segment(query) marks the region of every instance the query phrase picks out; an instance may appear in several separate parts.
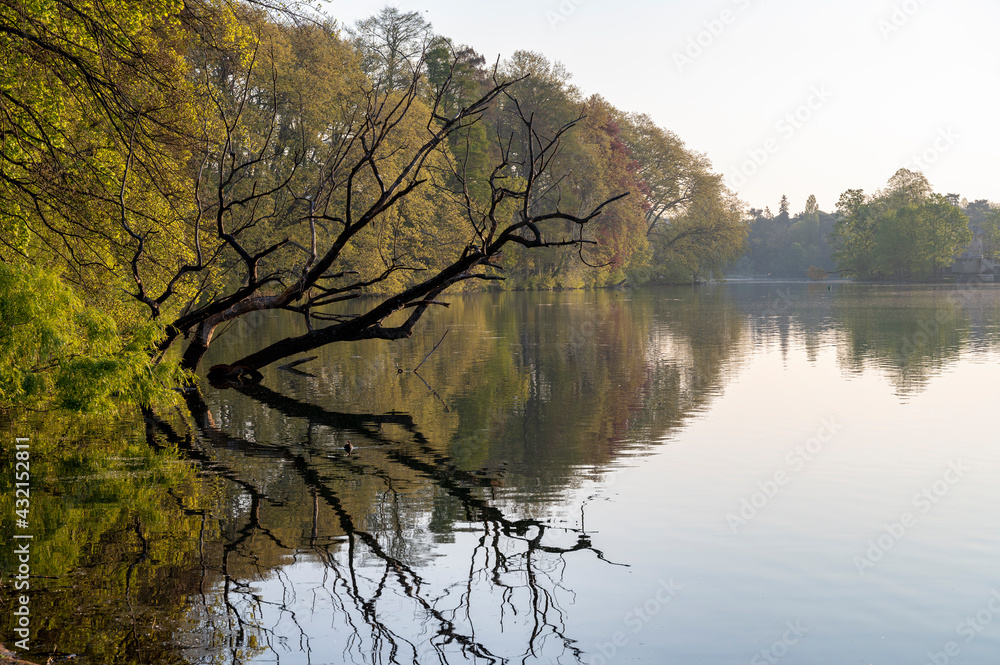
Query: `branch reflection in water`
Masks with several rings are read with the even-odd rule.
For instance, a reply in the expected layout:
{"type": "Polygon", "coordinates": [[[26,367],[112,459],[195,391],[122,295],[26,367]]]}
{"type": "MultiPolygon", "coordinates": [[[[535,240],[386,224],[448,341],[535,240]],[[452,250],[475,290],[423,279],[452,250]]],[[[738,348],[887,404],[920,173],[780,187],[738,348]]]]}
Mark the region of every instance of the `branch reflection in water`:
{"type": "MultiPolygon", "coordinates": [[[[432,447],[408,414],[342,414],[294,399],[258,385],[240,391],[283,416],[304,419],[312,426],[329,427],[363,441],[351,457],[312,445],[298,451],[282,444],[252,442],[223,432],[196,391],[185,396],[196,426],[193,432],[179,434],[164,420],[149,412],[150,437],[162,436],[211,473],[236,484],[248,499],[244,523],[225,540],[220,557],[202,559],[203,570],[216,569],[223,579],[216,593],[203,586],[200,621],[210,633],[231,635],[227,649],[236,662],[270,650],[279,655],[300,651],[328,655],[336,648],[345,662],[416,662],[433,654],[435,662],[507,662],[511,657],[583,660],[582,652],[565,630],[564,604],[574,596],[561,582],[570,555],[591,555],[606,561],[583,528],[554,527],[538,519],[509,519],[489,498],[501,479],[498,474],[460,470],[450,458],[432,447]],[[416,474],[461,505],[463,531],[473,536],[466,566],[449,560],[450,581],[426,579],[418,569],[429,568],[410,537],[413,516],[404,508],[405,495],[396,489],[416,474]],[[253,478],[214,452],[221,451],[264,458],[302,486],[298,494],[311,496],[313,517],[310,532],[297,541],[289,539],[270,507],[281,507],[283,498],[269,494],[267,479],[253,478]],[[365,519],[358,519],[340,488],[350,477],[375,476],[385,487],[365,519]],[[260,539],[269,540],[288,563],[273,568],[261,560],[260,539]],[[405,440],[382,433],[387,424],[407,433],[405,440]],[[516,642],[521,653],[510,652],[516,642]]],[[[431,565],[435,578],[442,569],[431,565]]]]}

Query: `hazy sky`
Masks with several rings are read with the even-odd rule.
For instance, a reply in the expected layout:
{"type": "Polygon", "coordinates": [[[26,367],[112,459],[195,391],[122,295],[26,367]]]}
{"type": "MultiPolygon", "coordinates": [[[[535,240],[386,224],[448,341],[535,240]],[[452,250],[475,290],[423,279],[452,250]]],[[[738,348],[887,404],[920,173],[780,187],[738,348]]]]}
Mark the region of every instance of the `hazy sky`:
{"type": "MultiPolygon", "coordinates": [[[[392,3],[404,11],[420,10],[437,33],[473,47],[489,60],[509,57],[515,50],[532,50],[565,64],[584,95],[600,94],[622,110],[646,113],[697,151],[704,152],[741,198],[753,206],[776,209],[782,193],[788,195],[793,213],[801,211],[809,194],[815,194],[821,209],[832,211],[841,192],[853,187],[874,193],[902,166],[924,172],[936,191],[1000,202],[1000,166],[996,160],[1000,134],[1000,4],[995,0],[719,0],[696,2],[692,0],[506,0],[502,2],[443,0],[398,0],[392,3]]],[[[347,25],[377,12],[386,1],[332,1],[326,4],[333,16],[347,25]]]]}

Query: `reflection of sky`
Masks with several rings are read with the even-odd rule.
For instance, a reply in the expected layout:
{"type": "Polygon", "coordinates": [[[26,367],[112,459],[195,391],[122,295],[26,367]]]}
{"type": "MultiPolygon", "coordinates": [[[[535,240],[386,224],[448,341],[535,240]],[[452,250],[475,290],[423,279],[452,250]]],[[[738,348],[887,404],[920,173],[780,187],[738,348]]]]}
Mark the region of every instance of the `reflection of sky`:
{"type": "MultiPolygon", "coordinates": [[[[254,593],[264,599],[254,617],[263,626],[276,626],[280,638],[272,641],[282,663],[401,662],[438,662],[439,652],[448,663],[470,662],[462,656],[462,643],[473,640],[498,658],[520,661],[535,631],[535,662],[553,662],[569,653],[560,638],[534,622],[530,594],[519,571],[517,548],[506,550],[511,566],[499,579],[510,588],[505,592],[493,584],[492,575],[482,572],[484,564],[490,563],[482,546],[482,527],[474,524],[456,531],[453,542],[437,547],[436,557],[413,571],[387,570],[379,562],[356,560],[354,574],[348,571],[346,548],[335,557],[336,573],[308,555],[254,587],[254,593]],[[356,591],[385,633],[375,637],[351,596],[356,591]],[[419,588],[419,596],[433,606],[434,613],[401,590],[397,575],[404,577],[411,589],[419,588]],[[386,658],[393,640],[397,645],[396,661],[386,658]],[[449,639],[448,629],[461,638],[449,639]]],[[[549,596],[541,603],[553,624],[561,627],[565,610],[572,610],[575,593],[554,583],[559,577],[561,566],[544,565],[544,556],[535,558],[535,576],[549,596]]],[[[255,662],[274,662],[274,653],[265,653],[255,662]]]]}
{"type": "MultiPolygon", "coordinates": [[[[988,627],[969,644],[954,629],[961,620],[987,607],[993,588],[1000,588],[994,560],[1000,549],[1000,517],[996,517],[998,456],[992,435],[995,398],[989,388],[1000,377],[995,365],[960,361],[909,401],[899,401],[889,383],[874,373],[845,379],[833,348],[825,348],[813,364],[800,353],[791,353],[783,364],[778,349],[759,353],[703,415],[663,444],[654,456],[636,460],[636,467],[619,472],[605,502],[592,502],[587,525],[601,534],[594,539],[610,559],[632,563],[631,569],[606,569],[601,574],[610,593],[601,603],[602,612],[576,612],[578,634],[593,636],[597,645],[621,629],[629,640],[620,657],[668,656],[679,662],[745,662],[783,636],[786,622],[799,620],[810,631],[797,643],[788,647],[788,662],[923,662],[928,651],[941,651],[948,641],[957,641],[969,663],[1000,646],[1000,625],[988,627]],[[626,622],[630,611],[646,602],[660,578],[671,578],[684,588],[645,629],[633,634],[626,622]],[[912,514],[911,526],[862,577],[855,559],[906,513],[912,514]],[[761,490],[773,492],[733,535],[725,517],[761,490]],[[830,419],[842,428],[806,462],[797,450],[830,419]],[[942,483],[950,463],[957,461],[970,469],[953,484],[942,483]],[[913,498],[925,488],[948,491],[935,503],[913,498]],[[770,486],[778,471],[781,487],[770,486]]],[[[566,584],[588,596],[579,586],[599,569],[576,566],[566,584]]]]}

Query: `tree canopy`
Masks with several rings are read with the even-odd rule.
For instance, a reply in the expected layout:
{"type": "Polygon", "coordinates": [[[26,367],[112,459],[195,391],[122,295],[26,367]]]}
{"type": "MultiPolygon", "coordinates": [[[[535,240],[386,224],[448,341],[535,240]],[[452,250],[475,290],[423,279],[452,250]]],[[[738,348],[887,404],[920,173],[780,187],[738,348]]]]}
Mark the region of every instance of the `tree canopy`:
{"type": "Polygon", "coordinates": [[[303,6],[246,1],[233,3],[118,0],[96,4],[67,0],[0,6],[0,38],[6,58],[0,77],[0,257],[6,265],[1,298],[20,298],[23,311],[51,310],[36,323],[54,334],[5,340],[0,401],[10,403],[38,398],[76,363],[138,348],[129,365],[81,408],[99,408],[112,395],[145,401],[177,379],[177,365],[195,371],[219,327],[255,312],[281,310],[302,316],[305,332],[220,367],[216,379],[251,380],[262,366],[330,342],[404,337],[449,288],[574,288],[662,280],[686,281],[715,274],[742,249],[747,227],[742,205],[724,186],[709,162],[647,116],[621,112],[598,95],[582,96],[564,67],[535,52],[520,52],[492,66],[473,49],[436,34],[419,13],[387,8],[347,29],[303,6]],[[360,311],[354,304],[375,294],[360,311]]]}
{"type": "Polygon", "coordinates": [[[834,257],[839,269],[848,275],[868,279],[903,279],[936,277],[973,238],[966,215],[956,203],[944,196],[933,192],[930,184],[922,173],[901,169],[889,180],[886,189],[867,197],[862,190],[848,190],[842,194],[838,203],[839,218],[834,228],[834,257]]]}

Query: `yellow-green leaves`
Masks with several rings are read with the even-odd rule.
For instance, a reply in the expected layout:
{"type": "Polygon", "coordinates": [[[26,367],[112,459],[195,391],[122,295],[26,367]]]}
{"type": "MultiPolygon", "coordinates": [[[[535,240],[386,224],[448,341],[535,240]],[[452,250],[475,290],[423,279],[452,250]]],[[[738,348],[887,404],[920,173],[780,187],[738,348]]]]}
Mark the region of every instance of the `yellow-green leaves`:
{"type": "Polygon", "coordinates": [[[171,397],[170,387],[183,378],[174,365],[169,363],[153,364],[150,351],[162,330],[150,323],[131,328],[121,326],[107,314],[86,305],[59,279],[30,266],[0,263],[0,406],[30,405],[39,406],[55,405],[79,411],[110,411],[122,404],[149,404],[171,397]]]}
{"type": "Polygon", "coordinates": [[[692,151],[674,134],[656,125],[649,116],[632,114],[621,119],[624,139],[634,157],[636,174],[642,185],[641,192],[644,197],[645,231],[653,248],[653,257],[647,272],[666,281],[685,281],[701,277],[720,276],[723,268],[742,254],[749,229],[748,221],[741,202],[725,186],[720,175],[714,173],[707,157],[692,151]]]}

